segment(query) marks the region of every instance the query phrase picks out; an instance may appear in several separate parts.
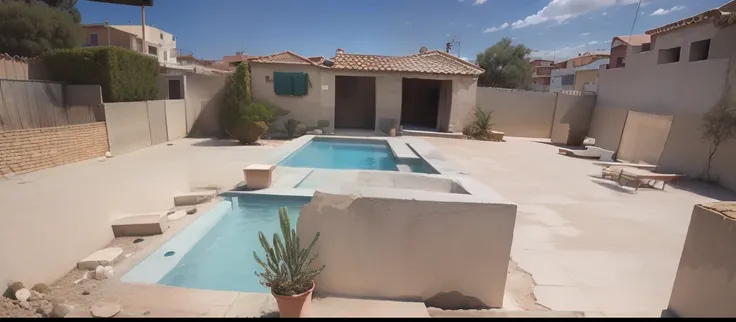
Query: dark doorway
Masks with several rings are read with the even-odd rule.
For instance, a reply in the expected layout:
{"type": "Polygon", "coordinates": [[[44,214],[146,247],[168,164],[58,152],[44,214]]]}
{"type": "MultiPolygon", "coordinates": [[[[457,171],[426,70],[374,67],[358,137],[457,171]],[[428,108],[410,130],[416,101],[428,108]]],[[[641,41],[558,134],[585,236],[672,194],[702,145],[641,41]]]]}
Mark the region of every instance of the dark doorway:
{"type": "Polygon", "coordinates": [[[442,85],[442,81],[437,80],[402,78],[402,101],[401,122],[404,127],[425,130],[438,130],[438,117],[442,85]]]}
{"type": "Polygon", "coordinates": [[[375,130],[375,116],[376,96],[375,77],[335,76],[335,128],[342,128],[367,129],[375,130]]]}
{"type": "Polygon", "coordinates": [[[182,99],[181,87],[181,83],[180,80],[169,80],[168,83],[168,88],[169,92],[168,95],[168,99],[182,99]]]}

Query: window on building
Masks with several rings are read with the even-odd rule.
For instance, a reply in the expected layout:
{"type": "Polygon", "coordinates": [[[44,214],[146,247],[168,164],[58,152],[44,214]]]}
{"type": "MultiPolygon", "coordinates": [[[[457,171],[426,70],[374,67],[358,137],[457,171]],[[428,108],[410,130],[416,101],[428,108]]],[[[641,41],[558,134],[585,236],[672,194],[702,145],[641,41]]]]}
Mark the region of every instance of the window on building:
{"type": "Polygon", "coordinates": [[[561,77],[561,82],[562,86],[565,86],[574,85],[574,81],[575,75],[566,75],[561,77]]]}
{"type": "Polygon", "coordinates": [[[154,46],[150,46],[149,44],[148,49],[148,53],[152,55],[158,56],[157,49],[158,48],[154,46]]]}
{"type": "Polygon", "coordinates": [[[643,44],[642,44],[641,48],[641,52],[647,52],[651,50],[651,43],[645,43],[643,44]]]}
{"type": "Polygon", "coordinates": [[[676,47],[668,49],[663,49],[659,50],[658,55],[658,64],[662,64],[673,63],[678,62],[680,59],[680,55],[681,47],[676,47]]]}
{"type": "Polygon", "coordinates": [[[168,51],[164,51],[163,53],[164,57],[164,61],[168,61],[168,51]]]}
{"type": "Polygon", "coordinates": [[[307,73],[274,72],[273,77],[274,91],[276,95],[285,96],[304,96],[308,94],[309,81],[307,73]]]}
{"type": "Polygon", "coordinates": [[[163,40],[164,38],[164,37],[163,33],[160,33],[160,39],[163,40]]]}
{"type": "Polygon", "coordinates": [[[618,57],[616,60],[616,66],[619,67],[623,67],[625,66],[625,62],[624,57],[618,57]]]}
{"type": "Polygon", "coordinates": [[[698,41],[691,43],[690,49],[689,62],[704,60],[708,59],[710,43],[710,38],[705,40],[698,41]]]}
{"type": "Polygon", "coordinates": [[[89,36],[89,44],[92,46],[98,46],[99,42],[98,38],[98,34],[96,33],[90,33],[89,36]]]}

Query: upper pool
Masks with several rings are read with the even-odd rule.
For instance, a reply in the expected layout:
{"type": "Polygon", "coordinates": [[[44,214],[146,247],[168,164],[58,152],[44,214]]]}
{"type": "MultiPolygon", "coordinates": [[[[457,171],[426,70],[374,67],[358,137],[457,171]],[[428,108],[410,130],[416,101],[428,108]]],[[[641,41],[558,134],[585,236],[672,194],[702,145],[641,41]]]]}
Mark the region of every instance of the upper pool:
{"type": "MultiPolygon", "coordinates": [[[[325,139],[314,138],[306,144],[281,161],[280,166],[349,170],[369,170],[398,171],[399,162],[393,154],[386,141],[378,140],[325,139]]],[[[411,172],[428,173],[437,173],[427,163],[420,159],[421,162],[410,162],[406,163],[411,172]]]]}

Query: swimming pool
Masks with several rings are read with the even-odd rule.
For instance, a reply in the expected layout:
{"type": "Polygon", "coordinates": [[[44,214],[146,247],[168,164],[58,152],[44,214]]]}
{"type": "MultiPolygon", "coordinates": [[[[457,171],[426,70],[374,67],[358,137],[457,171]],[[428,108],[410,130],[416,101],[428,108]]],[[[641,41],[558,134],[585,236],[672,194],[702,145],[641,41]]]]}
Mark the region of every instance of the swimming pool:
{"type": "Polygon", "coordinates": [[[423,160],[419,159],[409,160],[397,160],[386,141],[378,140],[365,140],[331,139],[314,138],[278,163],[282,166],[312,168],[347,170],[368,170],[399,171],[398,164],[405,164],[411,172],[436,174],[433,168],[423,160]]]}
{"type": "Polygon", "coordinates": [[[278,209],[283,206],[288,208],[291,225],[295,228],[301,207],[310,201],[312,197],[271,196],[265,195],[256,196],[243,195],[230,197],[195,221],[135,267],[123,277],[123,281],[156,283],[163,285],[212,290],[266,293],[271,291],[260,284],[255,272],[262,272],[263,268],[257,264],[253,257],[254,250],[262,258],[266,257],[258,239],[258,232],[262,231],[270,243],[274,233],[279,232],[278,209]],[[165,254],[172,250],[177,250],[170,257],[165,254]]]}

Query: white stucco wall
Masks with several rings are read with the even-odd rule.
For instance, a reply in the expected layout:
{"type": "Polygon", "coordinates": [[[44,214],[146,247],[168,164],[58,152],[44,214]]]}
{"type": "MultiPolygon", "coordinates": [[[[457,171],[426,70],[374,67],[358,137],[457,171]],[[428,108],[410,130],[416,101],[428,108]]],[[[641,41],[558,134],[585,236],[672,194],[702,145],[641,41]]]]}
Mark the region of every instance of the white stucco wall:
{"type": "Polygon", "coordinates": [[[302,209],[297,226],[298,235],[302,241],[311,241],[318,231],[321,235],[313,251],[319,254],[313,265],[326,267],[316,279],[317,291],[325,293],[370,298],[402,300],[420,300],[437,307],[448,308],[502,307],[503,298],[517,207],[509,203],[491,201],[473,196],[398,189],[375,188],[335,194],[316,192],[312,202],[302,209]]]}

